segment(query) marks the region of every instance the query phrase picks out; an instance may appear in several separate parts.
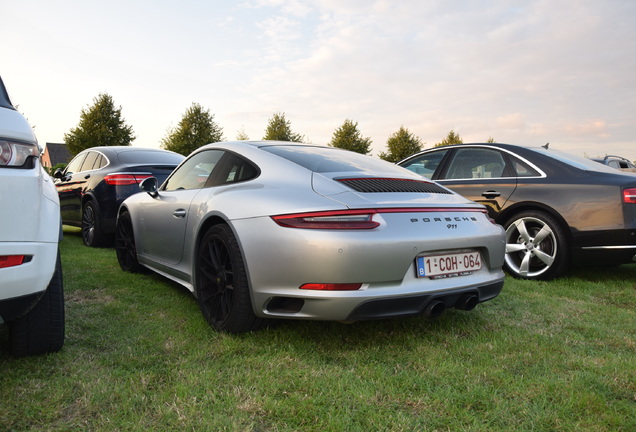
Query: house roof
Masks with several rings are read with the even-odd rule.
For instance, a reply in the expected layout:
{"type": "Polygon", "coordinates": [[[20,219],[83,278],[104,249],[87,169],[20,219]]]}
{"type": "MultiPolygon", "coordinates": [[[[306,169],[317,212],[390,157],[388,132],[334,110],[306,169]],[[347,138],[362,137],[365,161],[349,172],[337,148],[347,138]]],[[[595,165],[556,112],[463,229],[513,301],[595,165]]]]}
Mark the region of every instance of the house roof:
{"type": "Polygon", "coordinates": [[[48,152],[49,157],[52,167],[60,163],[67,163],[70,161],[71,157],[70,153],[65,143],[49,143],[47,142],[45,146],[45,152],[48,152]]]}

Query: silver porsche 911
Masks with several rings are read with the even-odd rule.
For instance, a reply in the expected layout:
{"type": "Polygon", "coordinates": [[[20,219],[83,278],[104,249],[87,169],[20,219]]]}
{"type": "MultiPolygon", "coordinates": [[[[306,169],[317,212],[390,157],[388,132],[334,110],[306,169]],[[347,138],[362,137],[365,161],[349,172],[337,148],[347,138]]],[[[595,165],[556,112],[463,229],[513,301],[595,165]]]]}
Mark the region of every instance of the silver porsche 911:
{"type": "Polygon", "coordinates": [[[467,310],[498,295],[503,287],[504,230],[489,219],[484,207],[396,165],[375,158],[335,148],[285,142],[236,142],[214,143],[196,150],[159,186],[153,177],[140,184],[142,192],[127,198],[119,209],[116,232],[116,255],[123,271],[138,271],[146,267],[187,287],[196,297],[205,318],[216,329],[234,333],[256,330],[266,324],[268,318],[284,318],[353,321],[420,314],[435,316],[451,307],[467,310]]]}

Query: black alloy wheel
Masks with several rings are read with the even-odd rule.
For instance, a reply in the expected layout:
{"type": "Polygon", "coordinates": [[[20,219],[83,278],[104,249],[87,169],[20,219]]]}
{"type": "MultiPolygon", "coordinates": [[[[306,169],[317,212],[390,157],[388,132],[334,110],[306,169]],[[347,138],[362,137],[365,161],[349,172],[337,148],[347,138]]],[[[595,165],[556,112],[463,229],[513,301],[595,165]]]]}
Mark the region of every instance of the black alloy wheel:
{"type": "Polygon", "coordinates": [[[246,271],[238,243],[230,227],[221,223],[210,228],[201,240],[197,256],[196,268],[195,289],[198,303],[207,322],[217,330],[233,333],[249,332],[263,327],[265,321],[255,315],[252,307],[246,271]]]}
{"type": "Polygon", "coordinates": [[[84,206],[82,211],[81,230],[82,238],[85,245],[91,247],[97,247],[102,246],[105,242],[105,237],[101,230],[100,216],[95,204],[93,201],[88,201],[84,206]]]}
{"type": "Polygon", "coordinates": [[[129,212],[123,212],[118,219],[115,234],[115,247],[117,259],[122,270],[130,272],[139,272],[145,268],[139,264],[137,257],[136,248],[132,223],[129,212]]]}

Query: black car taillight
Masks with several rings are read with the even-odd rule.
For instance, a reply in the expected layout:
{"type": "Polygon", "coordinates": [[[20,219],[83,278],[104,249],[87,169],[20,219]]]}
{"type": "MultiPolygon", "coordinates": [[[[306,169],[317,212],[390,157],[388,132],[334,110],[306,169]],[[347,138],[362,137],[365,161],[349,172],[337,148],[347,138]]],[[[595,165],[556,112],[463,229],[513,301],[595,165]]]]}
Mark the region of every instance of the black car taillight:
{"type": "Polygon", "coordinates": [[[109,185],[118,186],[138,184],[142,181],[147,178],[152,177],[152,173],[113,173],[104,176],[104,182],[109,185]]]}
{"type": "Polygon", "coordinates": [[[631,188],[623,190],[623,202],[625,203],[629,203],[636,204],[636,188],[631,188]]]}

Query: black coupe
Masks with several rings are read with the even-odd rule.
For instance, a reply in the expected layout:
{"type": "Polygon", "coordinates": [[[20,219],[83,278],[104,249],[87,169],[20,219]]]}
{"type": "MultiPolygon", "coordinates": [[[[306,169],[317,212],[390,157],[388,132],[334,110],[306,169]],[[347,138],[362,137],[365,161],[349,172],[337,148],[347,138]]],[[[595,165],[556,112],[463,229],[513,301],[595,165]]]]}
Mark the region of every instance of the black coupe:
{"type": "Polygon", "coordinates": [[[106,146],[104,147],[94,147],[81,152],[62,170],[58,170],[53,174],[59,197],[63,224],[81,227],[84,244],[88,246],[101,246],[113,243],[117,211],[122,201],[130,195],[140,192],[139,183],[146,178],[155,177],[162,183],[185,157],[176,153],[158,149],[123,146],[106,146]]]}

